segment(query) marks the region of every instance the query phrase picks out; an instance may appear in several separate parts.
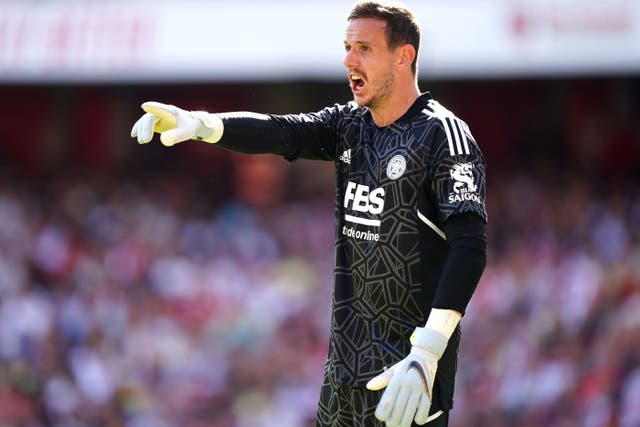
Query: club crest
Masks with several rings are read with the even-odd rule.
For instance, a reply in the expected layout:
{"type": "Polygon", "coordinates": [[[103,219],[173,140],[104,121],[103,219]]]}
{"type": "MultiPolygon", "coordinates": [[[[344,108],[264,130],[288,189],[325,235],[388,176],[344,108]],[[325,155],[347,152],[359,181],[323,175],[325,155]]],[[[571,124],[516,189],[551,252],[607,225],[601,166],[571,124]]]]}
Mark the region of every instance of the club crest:
{"type": "Polygon", "coordinates": [[[403,155],[396,155],[391,158],[387,167],[386,173],[388,178],[392,180],[396,180],[399,178],[405,173],[407,165],[406,160],[403,155]]]}

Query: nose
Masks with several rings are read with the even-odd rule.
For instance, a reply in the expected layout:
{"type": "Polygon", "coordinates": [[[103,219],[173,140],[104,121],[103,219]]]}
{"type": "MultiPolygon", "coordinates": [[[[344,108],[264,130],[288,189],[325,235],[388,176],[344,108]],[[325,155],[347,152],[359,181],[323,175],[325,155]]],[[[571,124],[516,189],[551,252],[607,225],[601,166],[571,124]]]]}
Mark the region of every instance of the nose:
{"type": "Polygon", "coordinates": [[[343,62],[344,65],[347,69],[354,68],[357,64],[356,58],[353,49],[351,49],[346,52],[343,62]]]}

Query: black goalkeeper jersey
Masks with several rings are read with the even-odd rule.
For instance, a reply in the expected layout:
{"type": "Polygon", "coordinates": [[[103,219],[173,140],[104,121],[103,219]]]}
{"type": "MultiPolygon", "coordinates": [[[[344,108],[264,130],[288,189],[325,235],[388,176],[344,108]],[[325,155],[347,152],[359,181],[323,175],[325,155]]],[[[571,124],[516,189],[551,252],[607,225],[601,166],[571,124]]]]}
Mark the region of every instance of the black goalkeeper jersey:
{"type": "MultiPolygon", "coordinates": [[[[336,166],[335,274],[328,368],[338,382],[362,387],[371,378],[406,356],[410,350],[409,338],[416,326],[425,326],[447,255],[444,224],[453,215],[468,212],[476,213],[486,223],[485,194],[485,161],[467,125],[425,92],[401,118],[385,128],[376,127],[369,110],[353,103],[328,107],[316,113],[268,117],[278,125],[271,129],[262,129],[265,140],[285,142],[268,150],[292,160],[298,157],[334,161],[336,166]]],[[[459,336],[459,331],[450,341],[451,350],[447,350],[438,371],[438,376],[450,374],[452,383],[459,336]]],[[[235,149],[229,142],[227,148],[235,149]]]]}

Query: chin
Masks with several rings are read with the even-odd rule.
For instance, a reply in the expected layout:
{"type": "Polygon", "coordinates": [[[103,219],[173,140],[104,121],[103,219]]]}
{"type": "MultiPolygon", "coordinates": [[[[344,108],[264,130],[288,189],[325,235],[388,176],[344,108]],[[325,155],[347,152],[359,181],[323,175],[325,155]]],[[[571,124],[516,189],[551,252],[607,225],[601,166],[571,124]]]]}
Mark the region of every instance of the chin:
{"type": "Polygon", "coordinates": [[[365,103],[360,99],[356,97],[355,96],[353,101],[359,106],[361,107],[365,107],[368,105],[365,103]]]}
{"type": "Polygon", "coordinates": [[[356,95],[354,95],[354,101],[361,107],[368,107],[371,101],[371,99],[356,95]]]}

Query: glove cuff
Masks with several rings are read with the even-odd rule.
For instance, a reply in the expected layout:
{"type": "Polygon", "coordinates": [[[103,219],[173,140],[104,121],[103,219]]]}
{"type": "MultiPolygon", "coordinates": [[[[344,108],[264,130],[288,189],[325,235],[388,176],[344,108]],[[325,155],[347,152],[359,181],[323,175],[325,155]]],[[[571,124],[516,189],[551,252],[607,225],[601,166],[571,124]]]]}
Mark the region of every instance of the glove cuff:
{"type": "Polygon", "coordinates": [[[448,338],[438,332],[431,329],[418,327],[415,330],[412,336],[412,342],[413,346],[426,350],[434,355],[439,360],[442,356],[448,344],[448,338]]]}
{"type": "Polygon", "coordinates": [[[195,139],[205,141],[211,143],[217,143],[222,138],[224,127],[222,120],[218,115],[202,111],[192,111],[191,113],[195,117],[203,124],[195,135],[195,139]]]}

